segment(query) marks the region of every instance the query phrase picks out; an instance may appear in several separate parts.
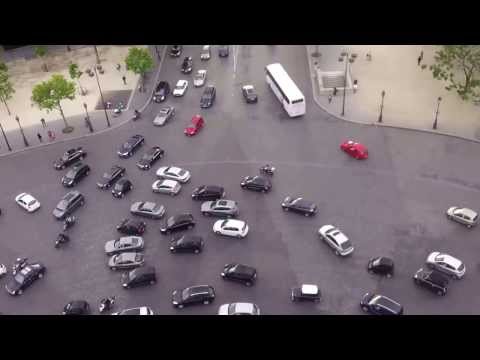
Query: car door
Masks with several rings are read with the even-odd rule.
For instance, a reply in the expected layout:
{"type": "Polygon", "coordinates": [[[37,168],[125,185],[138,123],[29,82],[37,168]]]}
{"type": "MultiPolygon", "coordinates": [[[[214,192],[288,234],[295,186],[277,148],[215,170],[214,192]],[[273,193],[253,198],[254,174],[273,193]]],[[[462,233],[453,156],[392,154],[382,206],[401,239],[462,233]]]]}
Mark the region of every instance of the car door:
{"type": "Polygon", "coordinates": [[[339,246],[337,242],[331,235],[327,235],[327,239],[329,244],[333,249],[338,250],[339,250],[339,246]]]}

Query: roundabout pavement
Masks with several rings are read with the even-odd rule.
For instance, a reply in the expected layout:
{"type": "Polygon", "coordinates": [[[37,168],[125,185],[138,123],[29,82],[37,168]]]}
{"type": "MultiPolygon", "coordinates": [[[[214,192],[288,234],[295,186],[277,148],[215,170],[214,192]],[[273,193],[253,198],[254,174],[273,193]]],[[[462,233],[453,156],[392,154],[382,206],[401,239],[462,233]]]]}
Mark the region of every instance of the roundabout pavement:
{"type": "Polygon", "coordinates": [[[58,314],[67,301],[82,297],[94,305],[103,296],[116,295],[118,308],[148,305],[161,314],[215,314],[222,303],[241,301],[256,302],[264,314],[360,314],[359,301],[366,291],[378,291],[404,304],[406,314],[477,314],[480,292],[476,283],[479,275],[477,229],[468,229],[447,220],[444,213],[448,206],[459,205],[477,208],[480,200],[480,182],[476,156],[478,144],[458,139],[396,129],[357,125],[333,119],[314,104],[304,46],[232,46],[229,58],[218,58],[214,46],[210,62],[199,62],[200,46],[186,46],[180,59],[166,58],[159,77],[173,84],[179,79],[192,79],[180,73],[180,60],[187,55],[194,56],[194,69],[208,69],[208,82],[217,86],[217,100],[211,109],[199,109],[201,90],[190,86],[183,98],[169,98],[166,103],[177,107],[175,119],[164,127],[155,128],[151,121],[162,105],[150,104],[139,120],[94,136],[1,158],[2,182],[0,196],[2,240],[0,244],[0,262],[10,264],[18,255],[45,262],[47,275],[18,298],[10,297],[4,290],[0,291],[0,310],[7,314],[58,314]],[[123,291],[120,285],[120,274],[107,269],[104,243],[118,236],[114,227],[124,217],[128,216],[131,203],[139,200],[153,200],[166,206],[168,215],[190,210],[198,223],[193,232],[205,237],[205,251],[199,255],[171,255],[168,250],[169,239],[158,232],[162,221],[147,220],[145,263],[156,266],[159,282],[151,287],[123,291]],[[76,212],[79,222],[71,231],[72,242],[56,251],[52,244],[61,226],[50,213],[66,190],[59,184],[63,172],[53,170],[52,162],[69,147],[82,146],[89,152],[85,161],[92,169],[91,174],[75,187],[86,196],[86,206],[76,212]],[[191,201],[190,193],[201,184],[217,184],[226,187],[227,197],[239,203],[240,219],[248,221],[250,232],[245,240],[216,237],[211,229],[215,219],[202,217],[199,202],[191,201]],[[414,285],[412,275],[424,262],[429,253],[436,250],[448,252],[464,261],[468,270],[465,279],[451,282],[448,295],[442,299],[414,285]],[[307,98],[307,115],[298,119],[289,119],[265,83],[263,66],[276,61],[281,62],[307,98]],[[157,167],[169,164],[184,167],[192,172],[192,180],[174,197],[151,193],[157,167]],[[215,304],[176,310],[170,304],[172,289],[202,283],[213,285],[217,293],[215,304]],[[126,177],[136,186],[123,200],[114,199],[109,191],[99,191],[94,184],[114,163],[127,167],[126,177]],[[331,223],[343,230],[356,248],[352,256],[339,259],[317,236],[318,227],[331,223]],[[257,267],[259,281],[251,288],[221,280],[220,274],[223,264],[235,261],[257,267]],[[277,167],[271,192],[263,195],[242,190],[239,184],[244,176],[257,174],[259,167],[268,162],[277,167]],[[280,203],[286,195],[302,196],[318,203],[318,213],[313,219],[283,212],[280,203]],[[292,304],[289,297],[289,288],[303,282],[318,283],[324,298],[319,304],[292,304]],[[397,273],[392,279],[381,279],[366,272],[368,258],[381,255],[393,257],[397,273]],[[355,161],[339,150],[340,142],[351,137],[368,145],[371,156],[367,161],[355,161]],[[134,133],[145,135],[146,145],[129,160],[118,159],[116,148],[134,133]],[[151,171],[143,172],[134,166],[145,150],[154,144],[162,147],[167,153],[151,171]],[[21,191],[31,192],[43,205],[35,214],[24,213],[12,200],[21,191]],[[203,114],[206,127],[195,137],[185,138],[182,131],[195,113],[203,114]],[[253,82],[260,96],[258,105],[244,104],[240,85],[253,82]]]}

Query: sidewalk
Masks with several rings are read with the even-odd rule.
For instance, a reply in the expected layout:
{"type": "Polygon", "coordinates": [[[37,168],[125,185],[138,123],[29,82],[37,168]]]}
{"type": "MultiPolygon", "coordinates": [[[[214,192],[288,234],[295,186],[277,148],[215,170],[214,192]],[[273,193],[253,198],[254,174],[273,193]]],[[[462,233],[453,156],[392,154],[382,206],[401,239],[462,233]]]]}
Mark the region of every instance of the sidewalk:
{"type": "Polygon", "coordinates": [[[456,93],[445,91],[443,82],[434,79],[428,65],[432,64],[437,46],[401,45],[307,45],[307,54],[311,75],[314,97],[318,105],[335,117],[353,122],[409,128],[456,136],[474,140],[480,140],[480,107],[461,100],[456,93]],[[343,50],[359,55],[354,63],[349,65],[352,80],[358,80],[358,89],[355,94],[351,90],[347,90],[345,106],[345,116],[341,117],[343,90],[338,89],[337,95],[333,97],[332,102],[328,103],[328,94],[319,94],[318,69],[322,71],[345,71],[345,62],[337,61],[343,50]],[[439,109],[437,130],[432,130],[437,104],[438,97],[442,98],[439,109]],[[383,123],[378,123],[382,90],[385,91],[383,114],[383,123]],[[427,68],[423,70],[417,64],[417,59],[423,49],[424,55],[422,64],[427,64],[427,68]],[[311,56],[317,47],[322,56],[316,58],[311,56]],[[371,62],[366,59],[367,51],[373,56],[371,62]]]}
{"type": "MultiPolygon", "coordinates": [[[[47,133],[48,129],[54,132],[56,142],[92,135],[100,131],[108,130],[104,110],[93,110],[100,97],[95,78],[89,78],[86,82],[83,78],[82,86],[91,90],[86,96],[77,95],[74,101],[75,109],[64,107],[64,111],[69,124],[75,127],[74,132],[67,134],[62,133],[64,124],[59,113],[55,111],[47,115],[45,111],[40,111],[36,108],[29,107],[30,102],[22,109],[24,116],[19,115],[21,124],[30,147],[25,147],[24,141],[15,118],[16,112],[10,107],[12,114],[9,118],[5,109],[0,109],[0,119],[13,152],[9,152],[4,139],[0,133],[0,156],[18,151],[29,149],[35,146],[45,145],[50,143],[47,133]],[[92,125],[95,132],[91,134],[84,121],[86,115],[82,103],[87,103],[87,108],[92,125]],[[46,120],[47,128],[43,128],[40,121],[42,117],[46,120]],[[40,143],[36,133],[41,133],[44,142],[40,143]],[[93,85],[90,80],[94,81],[93,85]]],[[[143,111],[150,102],[157,75],[164,57],[165,50],[163,45],[158,45],[161,61],[157,57],[154,46],[149,47],[154,60],[154,68],[147,75],[145,84],[146,92],[138,92],[138,76],[134,77],[131,71],[127,78],[128,87],[132,90],[127,108],[119,117],[113,117],[113,110],[107,110],[112,129],[130,120],[133,114],[133,108],[143,111]]],[[[122,70],[124,71],[123,53],[127,47],[120,47],[124,49],[106,51],[98,47],[105,74],[99,76],[103,93],[114,90],[126,90],[120,75],[120,80],[115,76],[116,70],[114,60],[122,56],[122,70]],[[114,53],[118,56],[105,56],[114,53]],[[108,72],[114,74],[107,78],[108,72]]],[[[93,64],[95,64],[95,56],[92,49],[93,56],[93,64]]],[[[22,105],[16,102],[17,108],[22,105]]],[[[84,61],[92,61],[91,57],[84,61]]],[[[65,104],[71,101],[65,100],[65,104]]],[[[52,72],[49,72],[50,77],[52,72]]]]}

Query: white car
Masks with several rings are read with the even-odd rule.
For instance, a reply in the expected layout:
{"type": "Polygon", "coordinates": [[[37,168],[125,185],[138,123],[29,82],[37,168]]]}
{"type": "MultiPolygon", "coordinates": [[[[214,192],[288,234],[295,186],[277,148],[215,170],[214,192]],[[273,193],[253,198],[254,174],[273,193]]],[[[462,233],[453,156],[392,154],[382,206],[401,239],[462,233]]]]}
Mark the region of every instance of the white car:
{"type": "Polygon", "coordinates": [[[219,307],[218,315],[260,315],[260,309],[256,304],[252,303],[247,303],[237,302],[239,303],[224,304],[219,307]]]}
{"type": "Polygon", "coordinates": [[[465,265],[458,259],[447,254],[438,252],[432,252],[427,258],[426,263],[430,268],[435,269],[439,271],[447,274],[457,279],[461,279],[465,275],[466,269],[465,265]]]}
{"type": "Polygon", "coordinates": [[[165,166],[159,168],[156,173],[157,177],[165,179],[169,179],[178,181],[181,183],[185,183],[189,181],[191,177],[191,175],[189,171],[178,167],[172,166],[165,166]]]}
{"type": "Polygon", "coordinates": [[[27,193],[22,193],[18,195],[15,198],[16,203],[30,213],[35,211],[40,208],[41,205],[39,201],[37,200],[31,195],[27,193]]]}
{"type": "Polygon", "coordinates": [[[249,228],[246,222],[240,220],[230,219],[226,219],[224,220],[219,220],[214,223],[213,228],[214,233],[222,235],[240,238],[243,238],[247,236],[249,228]]]}
{"type": "Polygon", "coordinates": [[[186,80],[178,80],[178,81],[173,91],[173,96],[179,97],[184,95],[188,87],[188,81],[186,80]]]}
{"type": "Polygon", "coordinates": [[[349,240],[339,229],[332,225],[324,225],[319,229],[318,233],[321,238],[334,250],[336,255],[346,256],[350,254],[354,251],[354,247],[349,240]]]}
{"type": "Polygon", "coordinates": [[[454,207],[450,207],[447,211],[447,217],[450,219],[465,225],[469,228],[477,224],[478,220],[478,214],[474,210],[467,208],[454,207]]]}
{"type": "Polygon", "coordinates": [[[211,52],[210,45],[204,45],[202,48],[201,54],[200,56],[201,60],[209,60],[211,56],[211,52]]]}
{"type": "Polygon", "coordinates": [[[181,188],[181,187],[180,183],[174,180],[164,179],[160,180],[156,180],[152,185],[152,188],[153,192],[158,193],[162,193],[169,194],[173,196],[178,194],[180,192],[181,188]]]}
{"type": "Polygon", "coordinates": [[[142,315],[155,315],[153,311],[150,307],[144,306],[141,307],[133,308],[123,310],[118,312],[112,313],[112,315],[137,315],[135,316],[142,315]]]}
{"type": "Polygon", "coordinates": [[[198,70],[196,74],[194,76],[194,87],[200,87],[204,85],[206,80],[207,74],[207,70],[201,69],[202,70],[198,70]]]}

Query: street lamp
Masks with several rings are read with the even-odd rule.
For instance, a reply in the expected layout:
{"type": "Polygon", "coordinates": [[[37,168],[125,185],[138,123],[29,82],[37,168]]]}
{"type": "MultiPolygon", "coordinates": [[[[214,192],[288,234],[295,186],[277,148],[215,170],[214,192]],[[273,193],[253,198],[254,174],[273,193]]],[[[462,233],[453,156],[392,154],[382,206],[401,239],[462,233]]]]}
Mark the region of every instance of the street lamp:
{"type": "Polygon", "coordinates": [[[438,97],[437,102],[437,107],[435,115],[435,119],[433,125],[433,129],[437,130],[437,124],[439,109],[440,103],[442,99],[441,97],[438,97]]]}
{"type": "Polygon", "coordinates": [[[17,122],[19,126],[21,133],[22,134],[24,143],[27,148],[29,145],[29,144],[26,138],[22,127],[21,128],[20,120],[18,116],[16,116],[15,119],[17,122]]]}
{"type": "Polygon", "coordinates": [[[345,112],[346,89],[347,84],[347,80],[348,66],[349,62],[353,62],[355,58],[355,57],[352,53],[351,57],[349,52],[344,51],[341,55],[340,59],[344,58],[343,59],[345,62],[344,84],[343,93],[342,111],[341,116],[344,116],[345,112]]]}
{"type": "Polygon", "coordinates": [[[84,107],[86,113],[86,117],[85,120],[90,132],[93,133],[94,131],[94,130],[91,123],[87,109],[87,104],[85,103],[83,103],[83,107],[84,107]]]}
{"type": "Polygon", "coordinates": [[[383,119],[383,110],[384,100],[385,92],[386,91],[382,90],[381,95],[381,99],[380,114],[378,120],[379,123],[381,123],[383,119]]]}
{"type": "Polygon", "coordinates": [[[98,46],[94,45],[94,48],[96,56],[96,60],[97,64],[100,64],[100,59],[97,47],[98,46]]]}
{"type": "Polygon", "coordinates": [[[157,56],[160,61],[160,54],[158,48],[158,47],[159,46],[155,45],[154,44],[157,55],[157,56]]]}
{"type": "Polygon", "coordinates": [[[106,109],[106,105],[104,100],[102,91],[100,85],[99,81],[96,67],[94,67],[94,71],[96,78],[97,83],[101,97],[102,102],[106,118],[106,121],[109,128],[111,126],[110,123],[106,109]]]}
{"type": "Polygon", "coordinates": [[[2,124],[0,122],[0,128],[3,135],[5,141],[7,145],[8,150],[11,151],[12,151],[12,149],[9,143],[3,128],[2,124]]]}

